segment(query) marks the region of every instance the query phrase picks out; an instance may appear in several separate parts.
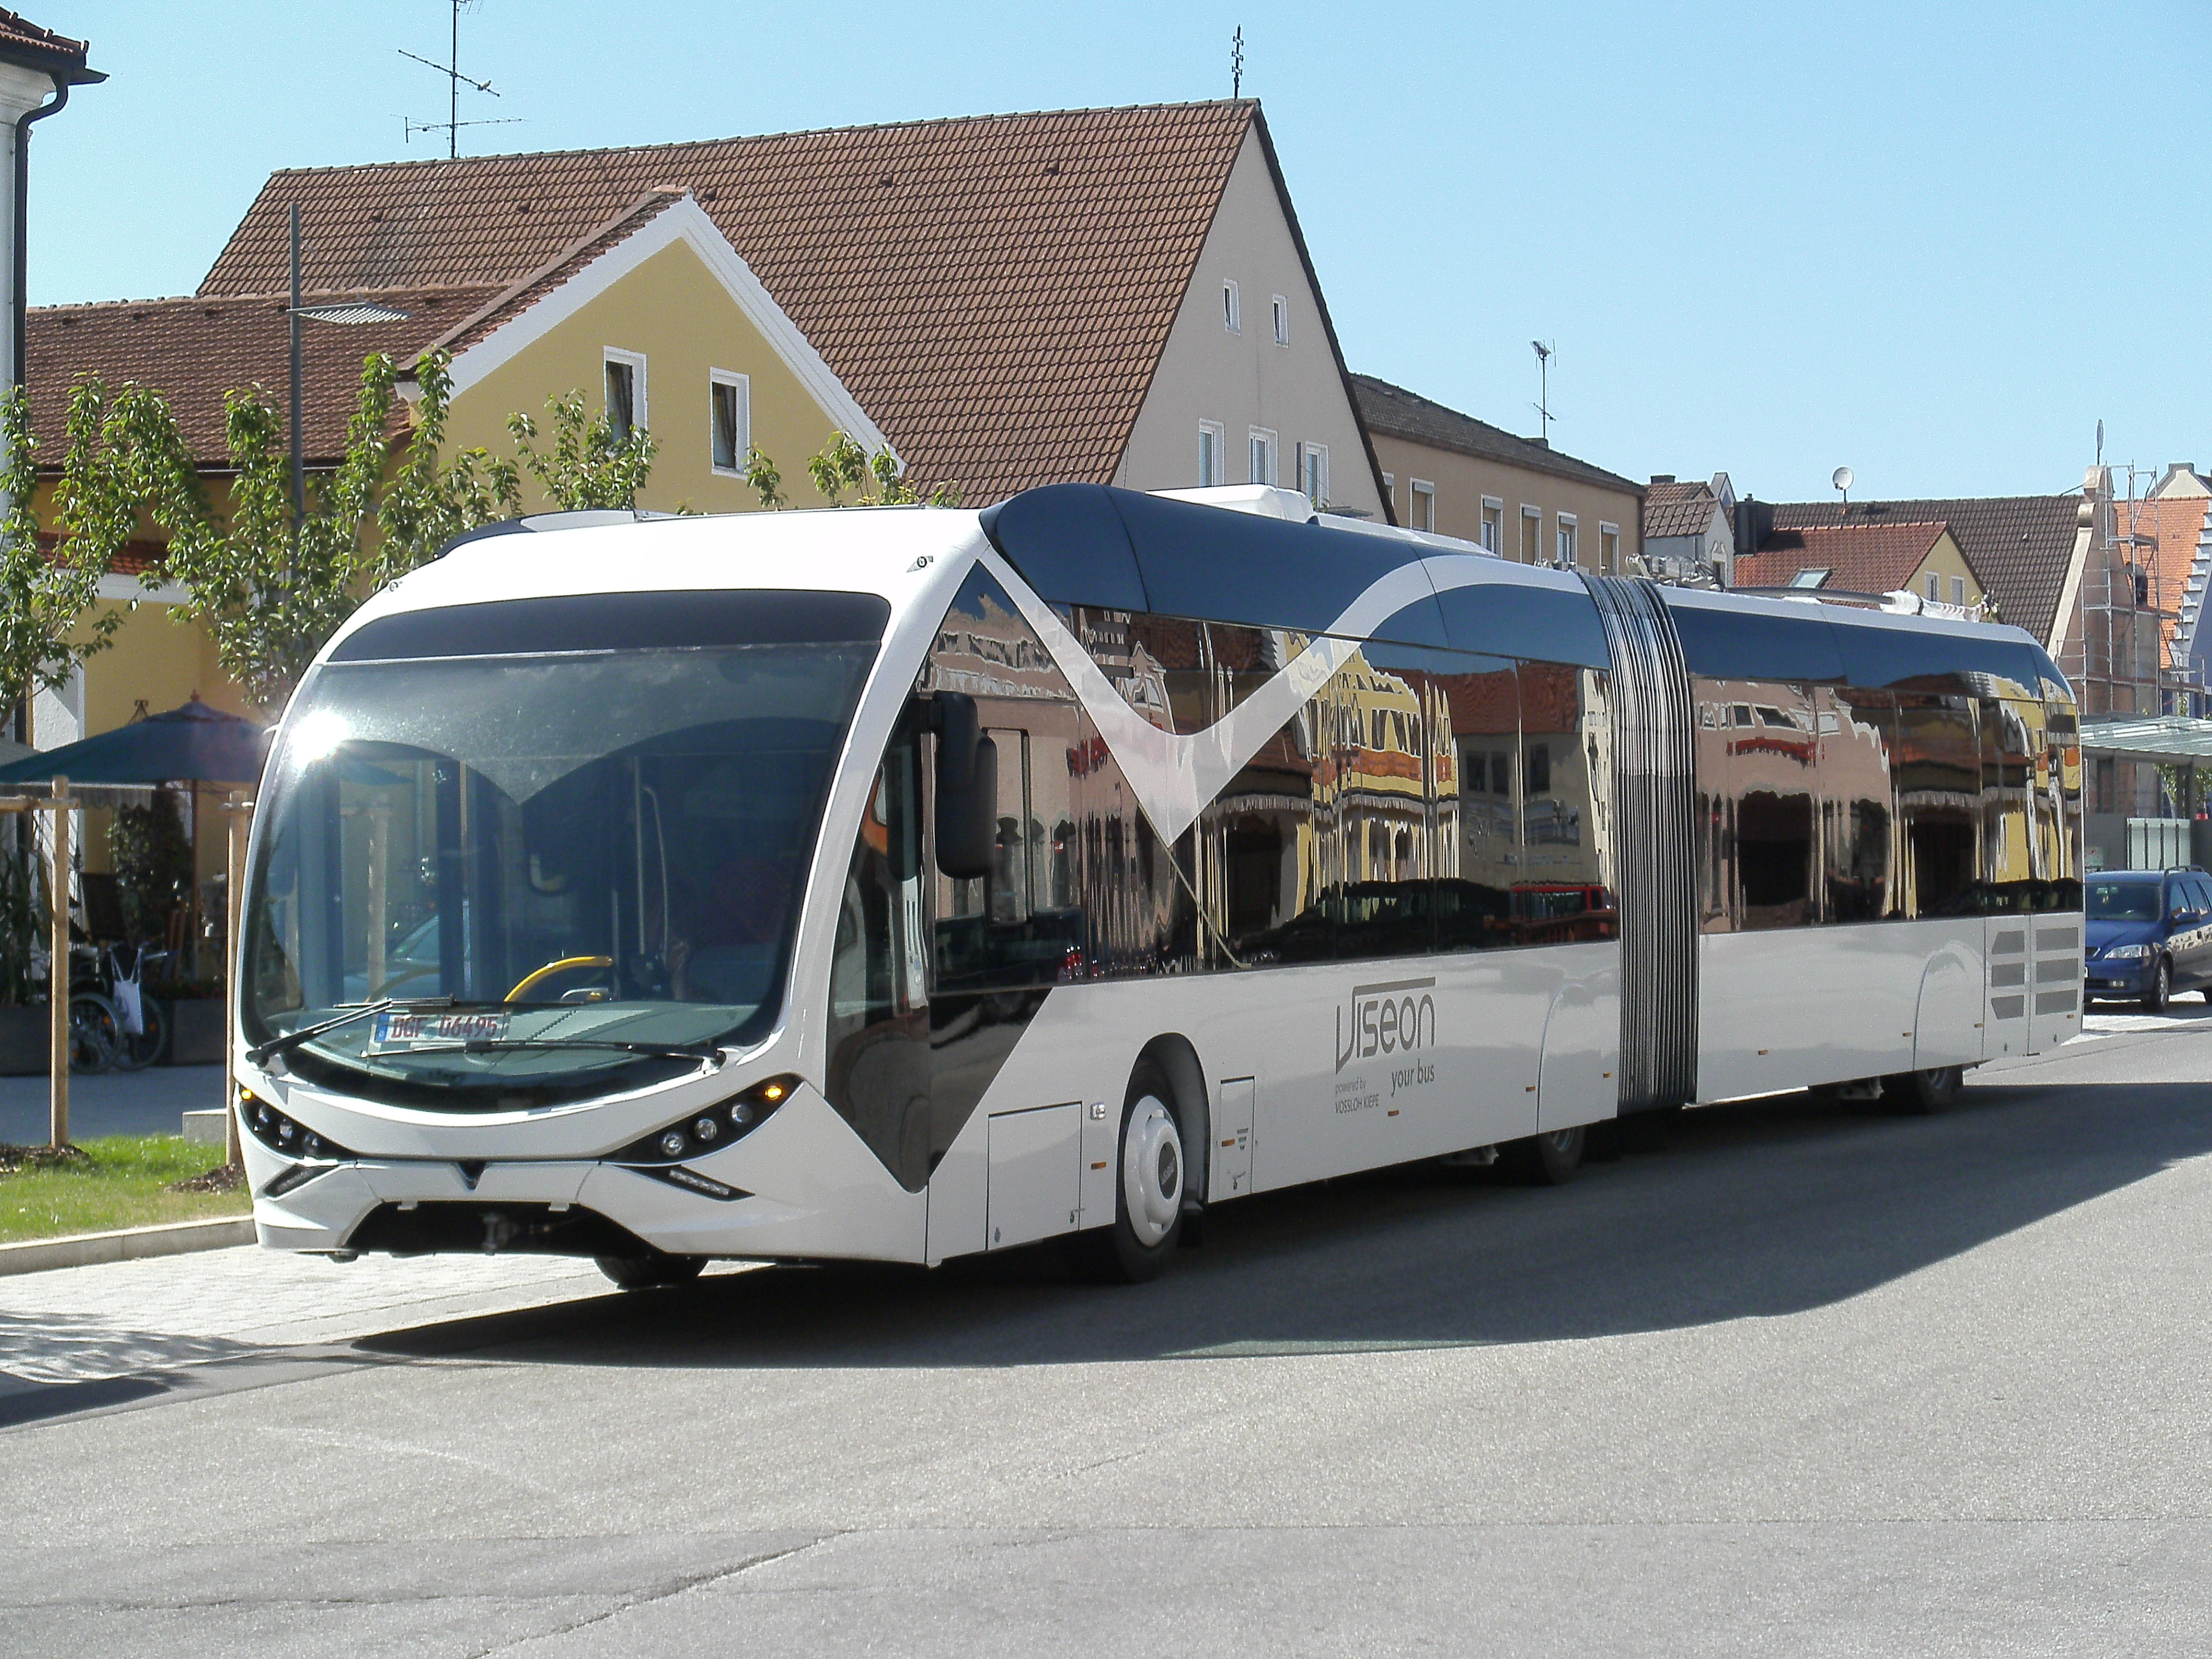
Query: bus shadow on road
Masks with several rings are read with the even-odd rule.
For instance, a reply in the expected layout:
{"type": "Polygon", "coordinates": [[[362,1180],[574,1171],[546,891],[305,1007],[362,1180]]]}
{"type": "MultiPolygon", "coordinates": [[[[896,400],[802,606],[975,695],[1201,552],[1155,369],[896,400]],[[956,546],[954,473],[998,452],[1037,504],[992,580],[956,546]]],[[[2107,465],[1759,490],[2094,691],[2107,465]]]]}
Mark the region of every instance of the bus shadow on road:
{"type": "Polygon", "coordinates": [[[1838,1303],[1996,1240],[2212,1150],[2212,1088],[2193,1084],[2008,1086],[1992,1080],[1935,1119],[1903,1119],[1799,1095],[1682,1114],[1662,1150],[1588,1168],[1568,1187],[1535,1191],[1427,1163],[1239,1201],[1209,1216],[1206,1243],[1146,1286],[1101,1288],[1074,1282],[1050,1245],[920,1269],[832,1265],[716,1274],[686,1288],[605,1297],[392,1333],[356,1345],[363,1351],[405,1357],[471,1353],[512,1362],[681,1367],[982,1366],[1370,1351],[1575,1340],[1797,1313],[1838,1303]]]}

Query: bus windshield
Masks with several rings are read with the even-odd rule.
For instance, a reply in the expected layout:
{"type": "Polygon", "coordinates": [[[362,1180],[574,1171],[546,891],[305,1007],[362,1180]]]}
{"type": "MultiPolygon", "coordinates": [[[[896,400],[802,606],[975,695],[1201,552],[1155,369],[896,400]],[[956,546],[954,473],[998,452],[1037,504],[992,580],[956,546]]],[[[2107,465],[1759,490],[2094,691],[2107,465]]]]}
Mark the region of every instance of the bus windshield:
{"type": "Polygon", "coordinates": [[[287,1047],[292,1065],[346,1087],[465,1109],[604,1092],[764,1036],[779,1010],[802,890],[836,757],[876,647],[875,640],[775,638],[653,647],[651,629],[629,629],[623,647],[330,662],[302,686],[264,791],[264,819],[244,922],[241,1029],[249,1044],[264,1044],[331,1021],[332,1029],[287,1047]]]}

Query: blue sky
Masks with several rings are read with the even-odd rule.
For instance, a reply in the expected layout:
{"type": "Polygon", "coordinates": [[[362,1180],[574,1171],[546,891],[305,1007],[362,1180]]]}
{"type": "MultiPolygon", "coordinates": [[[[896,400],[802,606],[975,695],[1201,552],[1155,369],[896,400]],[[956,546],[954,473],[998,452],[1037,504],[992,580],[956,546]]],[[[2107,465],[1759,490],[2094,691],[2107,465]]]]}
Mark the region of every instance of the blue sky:
{"type": "MultiPolygon", "coordinates": [[[[2101,417],[2112,461],[2212,460],[2200,308],[2211,224],[2190,170],[2207,155],[2201,4],[1338,5],[1133,0],[1117,5],[741,6],[726,0],[474,0],[463,20],[463,63],[504,95],[465,98],[464,114],[518,118],[463,135],[473,151],[590,147],[1008,110],[1189,100],[1227,94],[1230,31],[1244,28],[1248,92],[1261,97],[1349,362],[1515,430],[1535,430],[1534,337],[1558,342],[1551,387],[1558,447],[1625,474],[1730,472],[1739,488],[1770,499],[1826,499],[1838,463],[1856,469],[1855,497],[2051,492],[2078,486],[2101,417]]],[[[37,21],[88,39],[109,83],[83,90],[33,140],[31,292],[34,303],[190,293],[270,169],[442,153],[442,137],[404,142],[402,118],[442,119],[445,82],[397,51],[443,53],[446,0],[360,0],[346,7],[253,1],[28,0],[37,21]]]]}

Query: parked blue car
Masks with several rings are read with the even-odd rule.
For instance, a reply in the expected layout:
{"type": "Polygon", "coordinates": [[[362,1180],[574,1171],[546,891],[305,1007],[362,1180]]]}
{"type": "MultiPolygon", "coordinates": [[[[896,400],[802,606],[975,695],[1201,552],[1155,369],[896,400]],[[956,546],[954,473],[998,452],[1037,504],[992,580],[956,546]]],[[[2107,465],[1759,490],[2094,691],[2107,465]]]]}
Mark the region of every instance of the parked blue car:
{"type": "Polygon", "coordinates": [[[2212,1003],[2212,876],[2200,867],[2099,872],[2085,880],[2086,1000],[2137,1000],[2147,1011],[2162,1011],[2174,993],[2198,989],[2212,1003]]]}

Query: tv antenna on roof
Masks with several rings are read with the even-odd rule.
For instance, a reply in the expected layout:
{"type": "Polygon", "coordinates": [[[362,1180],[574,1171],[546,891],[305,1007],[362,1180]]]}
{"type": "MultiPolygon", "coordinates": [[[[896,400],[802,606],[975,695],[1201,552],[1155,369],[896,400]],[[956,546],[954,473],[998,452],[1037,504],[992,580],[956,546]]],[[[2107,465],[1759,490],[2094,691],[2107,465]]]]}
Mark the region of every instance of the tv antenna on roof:
{"type": "Polygon", "coordinates": [[[464,74],[459,68],[459,23],[463,7],[474,4],[477,0],[451,0],[451,30],[448,62],[441,64],[403,49],[397,49],[401,56],[444,74],[449,80],[449,119],[442,124],[416,123],[403,116],[404,135],[410,143],[413,132],[447,131],[449,138],[449,159],[458,158],[458,133],[463,127],[486,125],[519,124],[522,118],[496,118],[463,121],[458,114],[459,92],[464,85],[477,92],[495,97],[501,95],[490,83],[464,74]]]}
{"type": "Polygon", "coordinates": [[[1541,423],[1541,442],[1548,447],[1548,426],[1553,416],[1548,407],[1548,362],[1556,351],[1556,343],[1536,339],[1530,343],[1540,363],[1540,399],[1534,406],[1540,414],[1541,423]]]}
{"type": "Polygon", "coordinates": [[[1240,23],[1236,28],[1232,36],[1231,65],[1232,70],[1232,98],[1241,98],[1241,85],[1244,58],[1244,44],[1240,23]]]}

